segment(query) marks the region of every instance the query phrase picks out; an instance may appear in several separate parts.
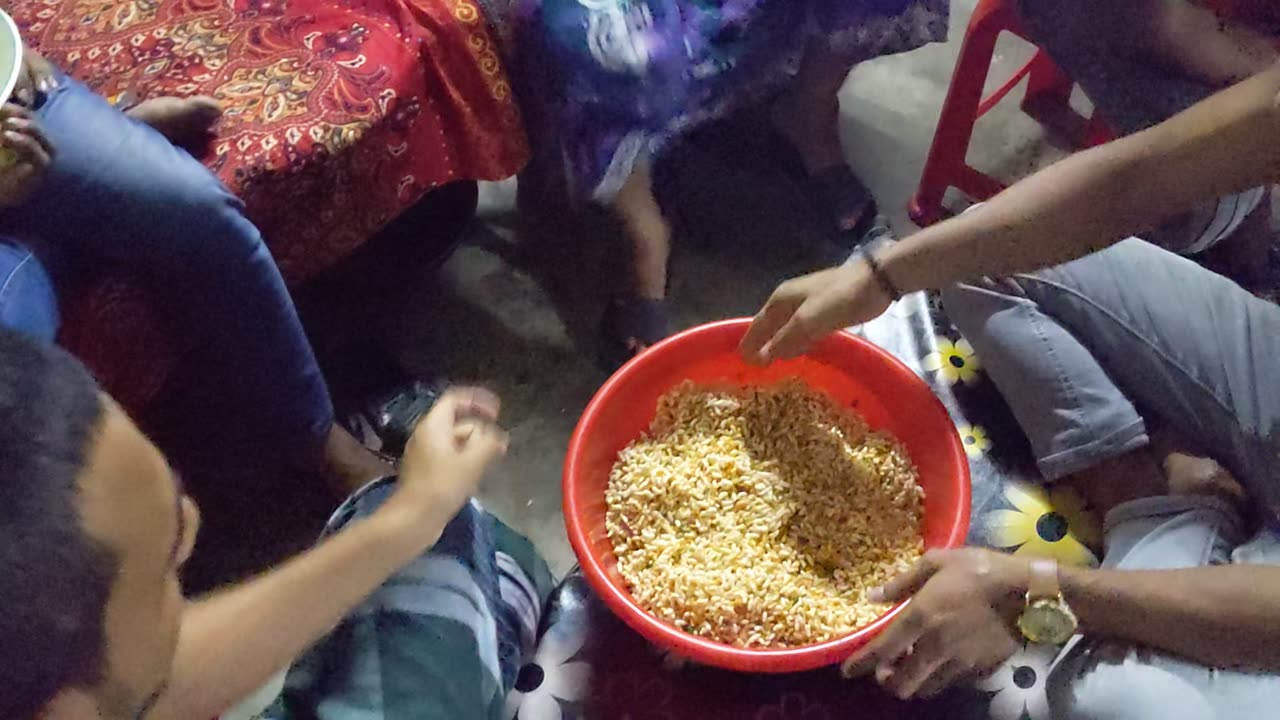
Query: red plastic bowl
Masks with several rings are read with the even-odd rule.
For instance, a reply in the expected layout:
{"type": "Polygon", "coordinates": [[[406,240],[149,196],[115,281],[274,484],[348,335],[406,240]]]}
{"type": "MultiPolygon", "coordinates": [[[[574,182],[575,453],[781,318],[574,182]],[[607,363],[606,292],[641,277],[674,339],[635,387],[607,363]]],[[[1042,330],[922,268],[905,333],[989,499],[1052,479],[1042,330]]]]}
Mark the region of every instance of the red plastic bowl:
{"type": "Polygon", "coordinates": [[[690,635],[654,617],[635,603],[616,567],[616,559],[605,528],[605,488],[618,452],[648,429],[660,396],[684,380],[764,384],[796,376],[840,402],[854,407],[874,428],[890,430],[906,447],[919,472],[926,495],[922,525],[926,547],[956,547],[962,545],[969,529],[970,477],[965,451],[947,412],[923,381],[889,353],[849,333],[837,333],[818,343],[807,356],[761,368],[745,364],[736,349],[751,321],[739,318],[693,328],[654,346],[625,365],[602,386],[585,410],[570,441],[563,477],[564,510],[569,538],[588,582],[613,612],[649,641],[699,663],[738,671],[776,673],[810,670],[840,662],[879,633],[902,607],[895,607],[872,623],[847,636],[805,647],[781,649],[744,649],[690,635]]]}

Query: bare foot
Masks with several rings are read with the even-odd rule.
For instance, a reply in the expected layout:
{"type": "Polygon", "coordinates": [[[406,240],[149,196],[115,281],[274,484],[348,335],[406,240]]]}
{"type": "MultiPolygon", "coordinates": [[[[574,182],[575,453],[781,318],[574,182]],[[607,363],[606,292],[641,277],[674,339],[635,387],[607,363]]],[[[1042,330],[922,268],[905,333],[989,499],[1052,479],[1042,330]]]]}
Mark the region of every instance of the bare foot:
{"type": "Polygon", "coordinates": [[[1144,447],[1103,461],[1085,470],[1072,474],[1066,480],[1085,498],[1086,502],[1102,516],[1118,505],[1137,499],[1169,494],[1169,483],[1156,458],[1149,448],[1144,447]]]}
{"type": "Polygon", "coordinates": [[[1247,493],[1230,472],[1212,459],[1185,454],[1178,452],[1172,452],[1165,459],[1163,465],[1169,484],[1170,495],[1201,495],[1217,497],[1243,509],[1247,501],[1247,493]]]}
{"type": "Polygon", "coordinates": [[[142,102],[127,111],[127,115],[151,126],[176,145],[180,145],[201,139],[221,116],[222,110],[220,103],[213,98],[205,96],[195,96],[190,98],[168,97],[153,98],[142,102]]]}
{"type": "Polygon", "coordinates": [[[345,497],[372,481],[392,474],[396,471],[393,466],[362,445],[354,436],[335,424],[331,429],[325,443],[322,470],[330,486],[345,497]]]}

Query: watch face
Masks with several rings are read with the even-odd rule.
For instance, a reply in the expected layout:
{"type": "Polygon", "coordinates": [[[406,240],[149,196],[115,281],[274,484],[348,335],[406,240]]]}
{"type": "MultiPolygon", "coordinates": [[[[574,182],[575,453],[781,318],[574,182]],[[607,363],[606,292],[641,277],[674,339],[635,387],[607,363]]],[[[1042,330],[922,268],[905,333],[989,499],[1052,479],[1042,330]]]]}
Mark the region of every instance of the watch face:
{"type": "Polygon", "coordinates": [[[1073,614],[1059,601],[1051,600],[1037,600],[1026,608],[1018,621],[1019,628],[1027,639],[1034,643],[1053,644],[1063,644],[1074,635],[1077,628],[1077,621],[1073,614]]]}

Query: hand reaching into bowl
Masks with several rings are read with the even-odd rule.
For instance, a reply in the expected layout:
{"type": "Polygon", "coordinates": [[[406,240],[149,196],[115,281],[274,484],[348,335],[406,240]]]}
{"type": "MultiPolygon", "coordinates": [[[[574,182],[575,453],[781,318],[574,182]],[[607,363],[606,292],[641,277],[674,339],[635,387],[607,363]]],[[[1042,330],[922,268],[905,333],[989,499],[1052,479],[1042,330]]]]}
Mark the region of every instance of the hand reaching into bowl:
{"type": "Polygon", "coordinates": [[[21,205],[39,188],[55,155],[55,149],[40,127],[31,111],[14,103],[7,103],[0,110],[0,208],[9,208],[21,205]]]}
{"type": "Polygon", "coordinates": [[[865,260],[858,259],[841,265],[784,282],[773,293],[762,310],[756,315],[740,346],[741,352],[747,361],[756,364],[767,364],[775,360],[792,358],[804,354],[814,342],[837,330],[871,320],[883,313],[892,301],[865,260]]]}
{"type": "Polygon", "coordinates": [[[1015,653],[1023,643],[1013,628],[1026,594],[1030,576],[1029,560],[987,549],[971,548],[929,552],[911,569],[879,590],[884,602],[911,601],[889,627],[844,663],[841,672],[848,678],[872,673],[879,684],[898,698],[929,697],[961,681],[988,674],[1015,653]]]}

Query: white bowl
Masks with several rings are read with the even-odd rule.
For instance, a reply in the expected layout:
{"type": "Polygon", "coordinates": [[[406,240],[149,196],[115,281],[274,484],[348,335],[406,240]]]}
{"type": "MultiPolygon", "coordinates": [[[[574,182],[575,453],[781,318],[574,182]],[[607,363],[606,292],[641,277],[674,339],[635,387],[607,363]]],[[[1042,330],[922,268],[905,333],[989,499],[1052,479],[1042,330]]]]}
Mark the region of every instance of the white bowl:
{"type": "Polygon", "coordinates": [[[0,9],[0,103],[7,102],[13,92],[22,69],[23,44],[17,25],[6,12],[0,9]]]}

